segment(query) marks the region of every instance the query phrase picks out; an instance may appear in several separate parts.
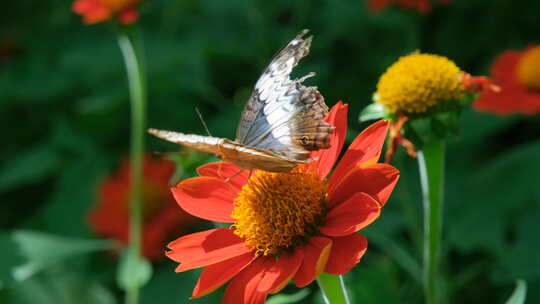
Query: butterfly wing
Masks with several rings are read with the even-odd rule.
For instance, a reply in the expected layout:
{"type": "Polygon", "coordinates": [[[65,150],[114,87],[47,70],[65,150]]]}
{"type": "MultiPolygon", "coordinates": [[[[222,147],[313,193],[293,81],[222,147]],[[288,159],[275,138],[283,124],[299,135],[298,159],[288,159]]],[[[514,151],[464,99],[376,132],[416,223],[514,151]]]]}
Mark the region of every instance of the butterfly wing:
{"type": "Polygon", "coordinates": [[[307,87],[301,84],[306,79],[315,75],[311,73],[299,79],[291,79],[290,74],[299,61],[309,53],[312,37],[305,39],[301,38],[309,31],[305,30],[300,33],[276,54],[257,82],[251,96],[244,109],[237,129],[236,142],[247,146],[271,151],[287,158],[298,160],[304,160],[308,158],[311,151],[329,147],[329,140],[334,128],[323,119],[328,112],[323,96],[319,93],[316,87],[307,87]]]}
{"type": "Polygon", "coordinates": [[[211,153],[221,156],[222,154],[219,147],[221,142],[223,142],[225,139],[215,137],[205,136],[190,134],[185,134],[171,131],[154,129],[150,128],[152,129],[148,129],[148,133],[167,141],[185,146],[202,152],[211,153]]]}
{"type": "Polygon", "coordinates": [[[252,147],[248,147],[227,139],[207,136],[203,136],[191,134],[185,134],[166,130],[148,129],[149,133],[159,138],[203,152],[216,154],[221,160],[233,163],[240,168],[248,170],[256,169],[260,169],[273,172],[289,172],[298,164],[294,161],[283,157],[267,150],[260,150],[252,147]]]}

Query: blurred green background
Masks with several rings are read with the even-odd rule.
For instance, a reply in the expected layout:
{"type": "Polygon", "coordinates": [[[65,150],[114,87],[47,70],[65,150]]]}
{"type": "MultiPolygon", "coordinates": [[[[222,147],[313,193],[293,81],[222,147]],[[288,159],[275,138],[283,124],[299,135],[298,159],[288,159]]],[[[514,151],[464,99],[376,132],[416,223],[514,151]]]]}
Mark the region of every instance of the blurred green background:
{"type": "MultiPolygon", "coordinates": [[[[73,249],[96,238],[87,224],[86,213],[96,200],[96,185],[115,169],[129,149],[129,103],[125,70],[112,25],[107,23],[86,27],[70,9],[71,1],[4,0],[0,21],[0,45],[10,50],[0,60],[0,124],[3,136],[0,155],[0,303],[121,303],[121,292],[115,285],[115,263],[101,252],[77,253],[73,249]]],[[[366,126],[357,123],[358,112],[370,102],[380,73],[401,56],[417,50],[444,55],[454,60],[462,69],[474,75],[487,74],[493,58],[506,48],[520,48],[540,40],[539,1],[529,0],[452,0],[449,5],[436,5],[427,16],[393,7],[375,15],[366,10],[366,0],[322,1],[253,0],[147,0],[142,2],[138,26],[144,39],[149,90],[148,127],[205,134],[194,108],[199,107],[213,135],[233,138],[239,115],[252,87],[273,53],[305,27],[315,36],[311,53],[294,72],[295,77],[314,70],[318,75],[307,82],[318,87],[330,106],[340,100],[350,104],[349,122],[351,139],[366,126]]],[[[540,117],[499,117],[468,111],[464,112],[461,136],[452,139],[447,156],[448,171],[444,225],[444,288],[446,303],[504,303],[513,290],[516,278],[528,281],[528,303],[540,303],[540,244],[538,236],[540,216],[540,117]]],[[[420,191],[416,162],[400,151],[394,163],[402,172],[401,180],[381,218],[365,231],[371,246],[360,264],[345,277],[354,303],[422,303],[419,271],[422,221],[420,191]]],[[[142,303],[186,303],[197,276],[196,271],[175,275],[172,261],[154,265],[154,276],[142,292],[142,303]]],[[[194,174],[194,168],[209,157],[180,157],[185,162],[184,178],[194,174]]],[[[148,151],[173,151],[178,148],[147,136],[148,151]]],[[[305,304],[321,302],[315,283],[302,300],[305,304]]],[[[216,303],[221,296],[217,293],[192,303],[216,303]]],[[[290,285],[284,293],[298,292],[290,285]]]]}

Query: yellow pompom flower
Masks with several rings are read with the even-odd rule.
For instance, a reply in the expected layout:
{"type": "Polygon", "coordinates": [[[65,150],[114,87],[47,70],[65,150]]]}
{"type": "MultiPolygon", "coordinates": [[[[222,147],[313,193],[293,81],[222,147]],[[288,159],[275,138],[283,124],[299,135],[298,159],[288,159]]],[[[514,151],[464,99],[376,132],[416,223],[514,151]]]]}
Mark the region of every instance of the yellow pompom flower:
{"type": "Polygon", "coordinates": [[[414,53],[409,55],[402,57],[396,62],[380,77],[374,97],[374,102],[384,105],[389,113],[402,113],[410,115],[421,115],[436,109],[443,109],[450,106],[463,96],[466,91],[466,88],[462,81],[462,77],[463,73],[457,65],[446,57],[429,54],[414,53]]]}

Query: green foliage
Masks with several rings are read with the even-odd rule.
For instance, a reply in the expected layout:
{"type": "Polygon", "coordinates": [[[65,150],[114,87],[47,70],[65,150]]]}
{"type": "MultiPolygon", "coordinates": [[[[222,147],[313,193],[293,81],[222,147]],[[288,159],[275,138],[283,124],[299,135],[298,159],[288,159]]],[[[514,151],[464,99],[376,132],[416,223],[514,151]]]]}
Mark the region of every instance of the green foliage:
{"type": "Polygon", "coordinates": [[[91,240],[75,239],[57,236],[39,232],[27,231],[15,231],[12,235],[15,243],[18,247],[20,254],[26,259],[26,263],[13,269],[13,275],[16,280],[21,281],[26,280],[38,272],[46,268],[62,262],[68,258],[73,256],[85,254],[96,251],[102,251],[116,247],[113,242],[102,240],[91,240]]]}
{"type": "Polygon", "coordinates": [[[387,110],[385,106],[377,103],[372,103],[364,108],[360,113],[359,116],[359,122],[364,122],[372,120],[376,120],[380,119],[387,118],[388,115],[387,110]]]}

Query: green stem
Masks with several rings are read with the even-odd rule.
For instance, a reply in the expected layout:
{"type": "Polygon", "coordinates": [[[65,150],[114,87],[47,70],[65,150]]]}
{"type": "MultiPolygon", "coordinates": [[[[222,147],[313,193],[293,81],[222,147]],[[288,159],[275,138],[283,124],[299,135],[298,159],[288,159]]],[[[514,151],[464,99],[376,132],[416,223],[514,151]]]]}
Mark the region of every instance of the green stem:
{"type": "MultiPolygon", "coordinates": [[[[141,256],[141,246],[142,212],[141,190],[143,165],[146,101],[146,89],[143,65],[141,55],[141,44],[137,42],[137,37],[130,29],[126,29],[120,32],[118,39],[119,44],[124,60],[127,72],[129,87],[131,107],[131,141],[130,150],[131,172],[130,201],[129,214],[130,218],[129,231],[129,254],[139,257],[141,256]]],[[[134,286],[127,289],[126,298],[126,303],[130,304],[134,304],[138,303],[139,293],[139,286],[134,286]]]]}
{"type": "Polygon", "coordinates": [[[349,304],[350,302],[348,297],[346,288],[342,276],[323,273],[317,278],[318,284],[322,292],[325,303],[330,304],[349,304]]]}
{"type": "Polygon", "coordinates": [[[418,159],[423,197],[424,217],[424,227],[423,276],[425,300],[426,304],[434,304],[439,302],[440,296],[438,293],[438,288],[441,284],[441,280],[439,267],[441,240],[443,205],[444,164],[445,150],[445,140],[431,136],[418,155],[418,159]]]}

